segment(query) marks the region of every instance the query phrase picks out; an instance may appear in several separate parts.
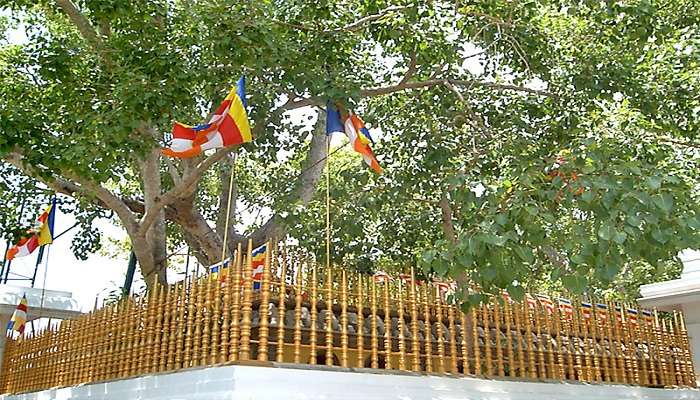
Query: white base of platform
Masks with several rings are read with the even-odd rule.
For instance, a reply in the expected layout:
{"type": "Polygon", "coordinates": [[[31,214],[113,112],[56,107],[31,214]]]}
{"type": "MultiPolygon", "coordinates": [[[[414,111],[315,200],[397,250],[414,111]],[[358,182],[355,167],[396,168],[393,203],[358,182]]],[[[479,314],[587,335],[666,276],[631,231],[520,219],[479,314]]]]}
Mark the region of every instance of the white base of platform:
{"type": "Polygon", "coordinates": [[[78,399],[122,400],[130,399],[169,400],[268,399],[273,400],[318,399],[407,400],[411,399],[518,400],[620,400],[628,399],[669,400],[700,399],[700,391],[692,389],[656,389],[617,385],[591,385],[570,383],[528,382],[416,375],[412,374],[359,372],[355,370],[328,369],[319,367],[313,369],[300,366],[278,365],[273,366],[229,365],[188,370],[172,373],[143,376],[135,378],[10,396],[0,396],[1,400],[55,400],[78,399]]]}

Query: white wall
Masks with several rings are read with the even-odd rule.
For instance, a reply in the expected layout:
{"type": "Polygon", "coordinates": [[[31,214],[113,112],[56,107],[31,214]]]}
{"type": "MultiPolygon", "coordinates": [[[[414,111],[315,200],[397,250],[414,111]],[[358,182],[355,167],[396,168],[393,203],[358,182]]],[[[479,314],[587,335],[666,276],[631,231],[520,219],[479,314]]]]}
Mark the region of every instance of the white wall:
{"type": "Polygon", "coordinates": [[[605,400],[646,399],[663,400],[700,399],[700,391],[688,389],[652,389],[618,385],[596,385],[485,380],[470,378],[455,378],[407,374],[365,373],[320,367],[313,368],[273,367],[242,365],[232,365],[188,370],[169,374],[153,375],[131,379],[14,396],[0,396],[0,400],[96,399],[105,400],[145,399],[174,400],[194,399],[199,400],[232,400],[236,399],[305,400],[340,399],[383,400],[433,399],[458,400],[605,400]]]}

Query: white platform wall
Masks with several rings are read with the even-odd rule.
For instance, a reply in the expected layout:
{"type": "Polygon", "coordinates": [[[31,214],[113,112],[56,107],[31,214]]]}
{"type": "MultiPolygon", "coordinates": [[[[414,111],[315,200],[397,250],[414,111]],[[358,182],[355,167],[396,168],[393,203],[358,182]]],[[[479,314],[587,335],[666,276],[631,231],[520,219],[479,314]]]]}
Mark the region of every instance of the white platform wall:
{"type": "Polygon", "coordinates": [[[107,400],[145,399],[174,400],[196,399],[201,400],[237,399],[286,400],[342,399],[365,400],[411,399],[480,400],[619,400],[631,399],[660,400],[700,399],[700,391],[687,389],[653,389],[623,386],[505,381],[396,374],[365,373],[356,371],[239,365],[187,370],[175,373],[145,376],[137,378],[13,396],[0,396],[2,400],[94,399],[107,400]]]}

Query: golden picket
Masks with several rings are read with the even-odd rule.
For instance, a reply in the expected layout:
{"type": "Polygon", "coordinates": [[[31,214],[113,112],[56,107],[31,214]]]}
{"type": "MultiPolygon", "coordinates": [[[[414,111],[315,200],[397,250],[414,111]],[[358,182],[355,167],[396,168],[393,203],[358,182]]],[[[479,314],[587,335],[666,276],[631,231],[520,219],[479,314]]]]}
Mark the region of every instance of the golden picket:
{"type": "Polygon", "coordinates": [[[537,305],[490,298],[488,302],[464,312],[428,283],[418,286],[413,273],[403,283],[379,282],[357,273],[325,271],[304,259],[290,260],[285,248],[277,253],[269,242],[261,281],[253,287],[252,266],[252,245],[249,241],[246,252],[239,246],[227,268],[217,276],[192,277],[171,286],[157,286],[146,296],[132,296],[69,321],[64,321],[7,341],[0,376],[0,392],[16,393],[176,370],[200,365],[273,359],[277,362],[316,364],[317,359],[329,366],[409,370],[416,372],[485,375],[490,378],[541,379],[566,379],[590,382],[621,383],[657,387],[695,387],[695,380],[687,331],[681,314],[665,315],[628,311],[628,305],[593,305],[583,314],[579,302],[572,304],[573,312],[545,309],[537,305]]]}

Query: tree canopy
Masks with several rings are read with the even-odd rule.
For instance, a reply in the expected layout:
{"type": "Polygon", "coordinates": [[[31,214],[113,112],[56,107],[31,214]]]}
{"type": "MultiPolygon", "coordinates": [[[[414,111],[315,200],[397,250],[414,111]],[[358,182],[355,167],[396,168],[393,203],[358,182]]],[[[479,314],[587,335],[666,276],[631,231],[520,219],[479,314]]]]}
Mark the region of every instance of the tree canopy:
{"type": "MultiPolygon", "coordinates": [[[[7,2],[11,15],[0,27],[21,23],[28,37],[25,43],[4,42],[0,51],[0,153],[4,175],[2,227],[14,228],[19,199],[40,181],[48,189],[71,197],[88,233],[90,219],[107,211],[126,229],[146,282],[164,281],[168,251],[185,242],[204,264],[219,261],[224,244],[231,249],[244,240],[289,237],[323,260],[325,184],[320,178],[326,165],[325,106],[328,99],[340,101],[363,117],[379,139],[374,148],[386,173],[377,176],[343,146],[332,157],[333,262],[368,272],[379,268],[401,271],[417,265],[424,276],[455,279],[463,286],[490,291],[505,288],[518,298],[526,288],[544,285],[581,292],[607,289],[614,280],[634,296],[632,282],[677,273],[676,252],[697,245],[699,224],[697,183],[700,71],[697,47],[700,12],[693,1],[444,1],[159,1],[65,0],[19,1],[7,2]],[[173,121],[202,122],[242,73],[246,75],[254,142],[185,161],[162,158],[158,150],[173,121]],[[223,243],[228,182],[234,167],[234,212],[227,243],[223,243]]],[[[88,239],[76,252],[93,251],[99,235],[94,231],[88,239]]]]}

